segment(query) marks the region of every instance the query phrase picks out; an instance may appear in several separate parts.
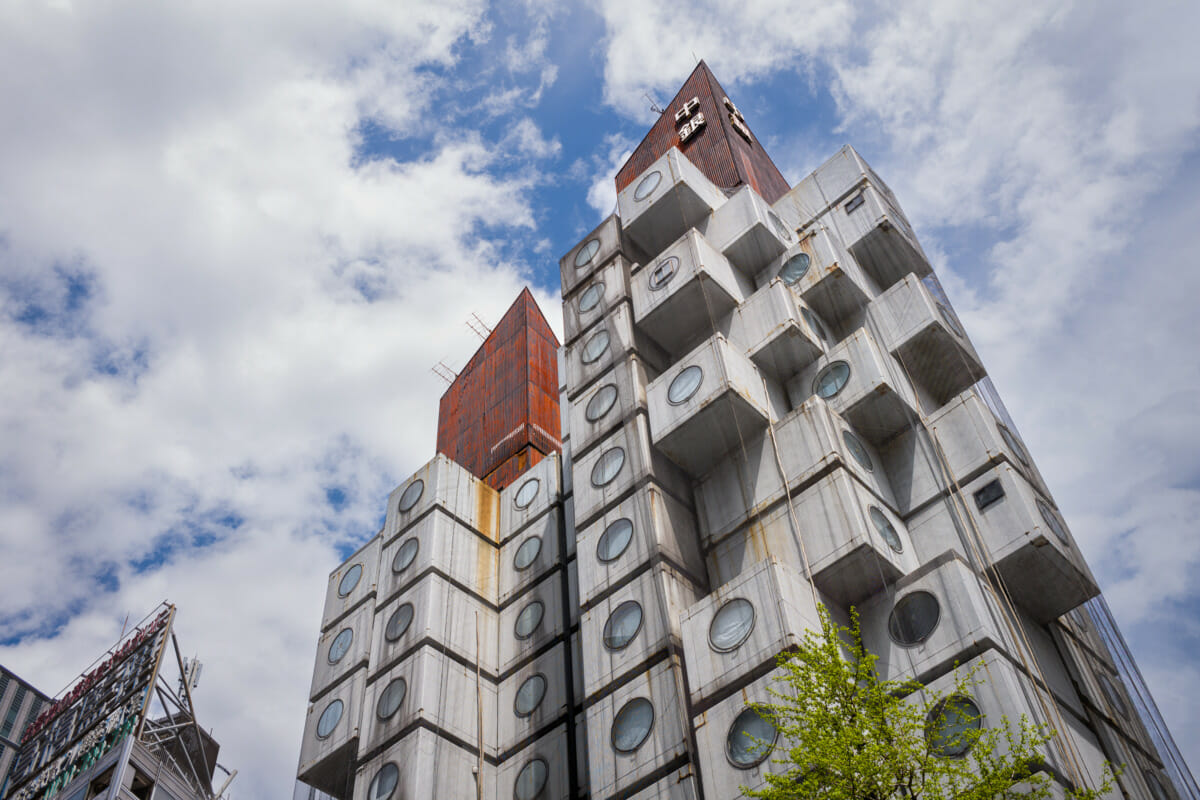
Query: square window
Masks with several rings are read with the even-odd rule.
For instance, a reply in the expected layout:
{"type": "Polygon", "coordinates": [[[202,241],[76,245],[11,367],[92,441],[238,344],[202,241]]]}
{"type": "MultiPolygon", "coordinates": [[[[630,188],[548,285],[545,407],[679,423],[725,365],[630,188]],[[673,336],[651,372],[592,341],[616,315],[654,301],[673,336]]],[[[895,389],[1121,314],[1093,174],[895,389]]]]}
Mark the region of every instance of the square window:
{"type": "Polygon", "coordinates": [[[1002,499],[1006,495],[999,479],[996,479],[975,492],[973,496],[978,509],[982,512],[1002,499]]]}

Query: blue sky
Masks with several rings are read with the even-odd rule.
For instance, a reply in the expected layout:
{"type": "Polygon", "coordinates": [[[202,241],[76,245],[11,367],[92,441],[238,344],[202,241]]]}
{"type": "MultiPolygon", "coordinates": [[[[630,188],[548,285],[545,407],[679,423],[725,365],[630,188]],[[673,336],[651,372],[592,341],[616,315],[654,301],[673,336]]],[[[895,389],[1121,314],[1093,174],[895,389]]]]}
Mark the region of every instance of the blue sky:
{"type": "Polygon", "coordinates": [[[668,7],[614,0],[570,6],[553,3],[318,3],[88,4],[13,1],[0,7],[0,432],[0,660],[54,692],[114,639],[127,612],[138,618],[165,597],[179,604],[183,643],[207,661],[198,707],[240,772],[235,797],[279,796],[293,776],[327,572],[378,527],[387,492],[432,455],[440,380],[429,370],[438,359],[459,367],[479,343],[464,322],[472,312],[494,322],[526,283],[559,329],[557,258],[613,208],[612,173],[653,119],[646,95],[664,104],[700,58],[706,59],[791,182],[850,141],[894,188],[1095,571],[1185,754],[1197,763],[1199,665],[1200,380],[1197,252],[1200,247],[1200,60],[1191,41],[1200,7],[1168,3],[1002,3],[705,2],[682,24],[668,7]]]}

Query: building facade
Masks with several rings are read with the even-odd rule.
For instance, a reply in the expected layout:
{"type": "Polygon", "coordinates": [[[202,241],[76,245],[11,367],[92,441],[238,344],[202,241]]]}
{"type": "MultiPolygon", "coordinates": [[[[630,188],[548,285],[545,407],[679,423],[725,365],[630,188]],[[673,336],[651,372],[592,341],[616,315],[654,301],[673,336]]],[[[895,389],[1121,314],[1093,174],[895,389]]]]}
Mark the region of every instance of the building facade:
{"type": "Polygon", "coordinates": [[[20,748],[21,739],[28,724],[36,719],[50,698],[0,664],[0,798],[5,797],[9,769],[20,748]]]}
{"type": "Polygon", "coordinates": [[[557,362],[563,449],[496,487],[442,454],[392,491],[383,530],[330,575],[298,778],[337,798],[734,798],[777,766],[751,742],[775,737],[745,705],[766,698],[777,656],[818,625],[818,605],[844,623],[857,607],[866,644],[884,675],[946,688],[957,666],[979,666],[988,679],[969,698],[983,725],[1024,715],[1059,732],[1044,751],[1044,770],[1061,786],[1096,785],[1106,760],[1125,766],[1116,792],[1131,800],[1171,800],[1180,796],[1090,610],[1099,589],[1030,454],[990,390],[983,365],[945,297],[893,193],[852,148],[844,148],[795,186],[788,186],[703,62],[617,176],[618,210],[560,259],[565,340],[557,362]]]}

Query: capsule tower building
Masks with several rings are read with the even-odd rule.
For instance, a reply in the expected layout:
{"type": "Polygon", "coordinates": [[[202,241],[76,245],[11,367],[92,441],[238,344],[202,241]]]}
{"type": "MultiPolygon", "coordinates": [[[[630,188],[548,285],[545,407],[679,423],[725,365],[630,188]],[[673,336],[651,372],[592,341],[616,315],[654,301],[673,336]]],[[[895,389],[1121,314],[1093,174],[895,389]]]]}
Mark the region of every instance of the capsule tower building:
{"type": "Polygon", "coordinates": [[[1024,715],[1059,732],[1044,751],[1043,769],[1061,786],[1096,785],[1104,760],[1125,766],[1113,795],[1140,800],[1195,799],[1195,787],[1111,622],[1092,574],[889,188],[849,146],[790,187],[703,61],[617,175],[618,209],[560,260],[565,341],[559,350],[531,296],[524,292],[442,400],[438,456],[391,493],[383,530],[330,575],[298,779],[338,798],[692,798],[731,800],[777,767],[754,741],[780,741],[745,705],[766,698],[778,656],[818,625],[818,603],[844,623],[853,605],[882,675],[946,688],[957,665],[984,667],[968,701],[984,726],[1024,715]]]}

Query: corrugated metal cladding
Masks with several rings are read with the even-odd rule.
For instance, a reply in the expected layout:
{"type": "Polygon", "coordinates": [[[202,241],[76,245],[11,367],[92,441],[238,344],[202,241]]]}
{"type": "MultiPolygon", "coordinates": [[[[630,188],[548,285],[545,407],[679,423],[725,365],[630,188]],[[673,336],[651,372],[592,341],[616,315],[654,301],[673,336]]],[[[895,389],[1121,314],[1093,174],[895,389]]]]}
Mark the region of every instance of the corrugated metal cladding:
{"type": "Polygon", "coordinates": [[[557,385],[557,352],[559,343],[528,289],[523,291],[440,399],[437,449],[498,490],[549,452],[557,452],[562,448],[557,385]]]}
{"type": "Polygon", "coordinates": [[[673,146],[678,148],[716,185],[723,188],[734,188],[746,183],[771,204],[790,190],[789,185],[757,140],[750,144],[734,130],[723,102],[727,95],[705,63],[701,61],[649,132],[617,174],[616,187],[618,192],[627,186],[651,164],[673,146]],[[697,97],[707,125],[680,146],[675,112],[693,97],[697,97]]]}

